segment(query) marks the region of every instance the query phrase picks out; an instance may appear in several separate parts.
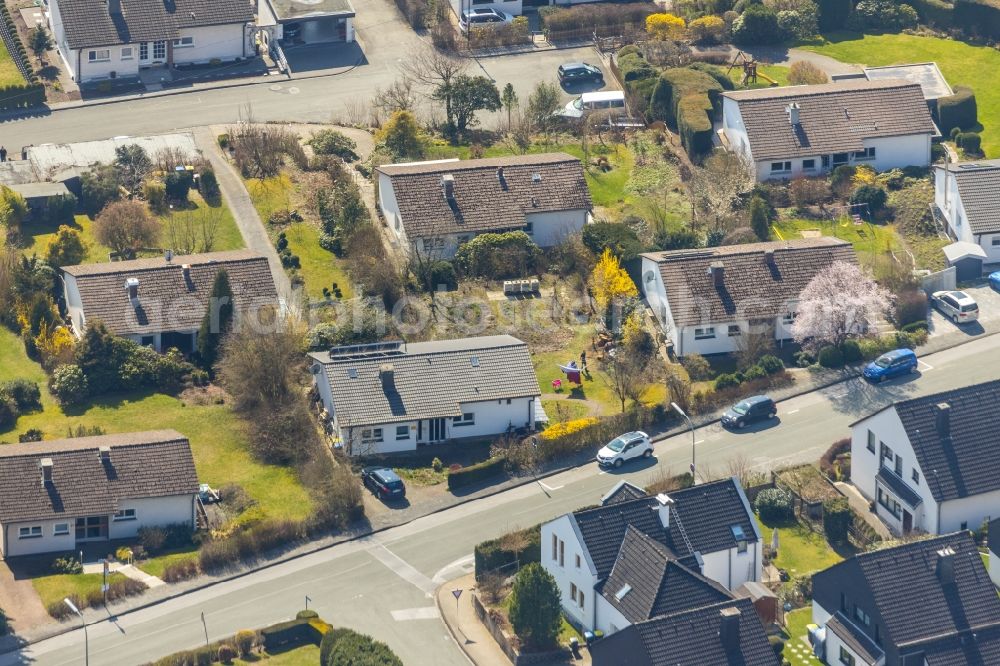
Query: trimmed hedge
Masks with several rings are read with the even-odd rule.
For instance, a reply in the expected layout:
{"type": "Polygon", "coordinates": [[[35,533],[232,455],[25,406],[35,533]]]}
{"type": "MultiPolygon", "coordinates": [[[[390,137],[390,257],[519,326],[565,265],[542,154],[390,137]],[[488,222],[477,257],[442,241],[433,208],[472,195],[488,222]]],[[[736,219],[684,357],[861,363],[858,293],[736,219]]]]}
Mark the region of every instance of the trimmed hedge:
{"type": "Polygon", "coordinates": [[[818,0],[818,19],[820,31],[825,32],[840,29],[844,27],[848,19],[853,8],[852,0],[818,0]]]}
{"type": "Polygon", "coordinates": [[[481,542],[475,546],[474,552],[475,564],[475,576],[478,581],[485,574],[516,562],[522,566],[534,562],[541,562],[540,524],[498,538],[481,542]],[[511,549],[505,548],[505,544],[521,544],[520,548],[511,549]]]}
{"type": "Polygon", "coordinates": [[[978,133],[972,132],[965,132],[957,135],[955,140],[958,146],[964,151],[969,154],[981,154],[981,137],[978,133]]]}
{"type": "Polygon", "coordinates": [[[950,132],[952,128],[958,127],[963,129],[975,127],[978,123],[977,114],[977,104],[975,95],[971,88],[963,86],[954,86],[954,95],[938,99],[938,111],[941,127],[950,132]]]}
{"type": "Polygon", "coordinates": [[[956,0],[954,7],[954,25],[970,34],[993,39],[1000,39],[1000,0],[956,0]]]}
{"type": "Polygon", "coordinates": [[[710,152],[713,146],[713,129],[711,117],[713,106],[706,94],[691,94],[682,98],[679,104],[677,112],[677,123],[682,145],[691,157],[699,156],[710,152]]]}
{"type": "Polygon", "coordinates": [[[827,538],[831,543],[838,544],[846,543],[848,539],[848,531],[853,518],[847,498],[842,498],[828,500],[823,503],[823,527],[827,538]]]}
{"type": "Polygon", "coordinates": [[[914,7],[918,14],[922,23],[945,29],[953,27],[955,21],[953,5],[942,0],[909,0],[908,4],[914,7]]]}
{"type": "Polygon", "coordinates": [[[305,617],[282,622],[266,627],[261,630],[263,645],[268,652],[273,652],[282,647],[302,645],[306,643],[319,644],[323,637],[318,628],[311,623],[314,618],[305,617]]]}
{"type": "Polygon", "coordinates": [[[501,457],[494,457],[486,461],[452,471],[448,473],[448,490],[454,490],[500,474],[504,472],[505,459],[501,457]]]}
{"type": "Polygon", "coordinates": [[[693,94],[705,94],[715,109],[721,102],[721,93],[723,88],[714,77],[702,71],[690,68],[671,68],[663,71],[654,89],[650,107],[651,120],[664,120],[668,125],[676,126],[678,110],[682,99],[693,94]]]}

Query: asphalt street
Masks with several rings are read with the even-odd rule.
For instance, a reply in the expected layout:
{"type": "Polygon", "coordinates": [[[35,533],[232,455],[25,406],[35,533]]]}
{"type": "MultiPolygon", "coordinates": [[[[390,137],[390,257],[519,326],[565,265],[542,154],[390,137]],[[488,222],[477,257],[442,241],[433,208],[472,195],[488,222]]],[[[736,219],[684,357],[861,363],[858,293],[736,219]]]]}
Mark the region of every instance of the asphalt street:
{"type": "MultiPolygon", "coordinates": [[[[246,627],[257,627],[294,616],[307,594],[323,617],[336,625],[346,625],[386,641],[408,665],[458,665],[468,663],[440,620],[431,593],[436,586],[470,571],[474,544],[515,528],[530,526],[584,505],[593,504],[621,477],[641,485],[667,468],[674,474],[685,470],[691,459],[691,436],[685,433],[656,443],[656,458],[618,472],[602,472],[594,465],[587,465],[382,532],[375,536],[335,547],[94,625],[89,628],[92,665],[137,664],[181,648],[194,647],[208,638],[214,640],[246,627]]],[[[919,373],[874,387],[854,379],[779,403],[779,423],[732,433],[714,425],[695,430],[699,475],[725,476],[729,460],[745,455],[760,470],[817,459],[833,440],[849,435],[849,423],[894,401],[997,378],[1000,365],[1000,338],[986,337],[922,359],[919,373]]],[[[0,666],[32,663],[40,666],[81,664],[84,642],[81,630],[31,645],[21,655],[0,655],[0,666]]]]}

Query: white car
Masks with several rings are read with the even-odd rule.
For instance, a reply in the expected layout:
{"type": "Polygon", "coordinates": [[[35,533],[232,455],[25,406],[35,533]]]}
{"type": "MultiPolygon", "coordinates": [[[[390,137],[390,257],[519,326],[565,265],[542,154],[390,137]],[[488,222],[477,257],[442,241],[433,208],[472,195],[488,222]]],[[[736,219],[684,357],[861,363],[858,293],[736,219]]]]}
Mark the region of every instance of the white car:
{"type": "Polygon", "coordinates": [[[566,104],[564,108],[556,112],[557,115],[567,118],[579,119],[594,111],[605,110],[617,110],[624,112],[626,108],[626,103],[623,91],[610,90],[585,93],[566,104]]]}
{"type": "Polygon", "coordinates": [[[476,8],[462,11],[459,23],[460,30],[464,35],[470,28],[490,28],[512,23],[514,18],[511,14],[492,8],[476,8]]]}
{"type": "Polygon", "coordinates": [[[641,431],[637,431],[624,434],[616,438],[600,449],[596,457],[598,464],[603,467],[610,467],[619,468],[627,461],[635,459],[651,457],[653,453],[653,446],[648,435],[641,431]]]}
{"type": "Polygon", "coordinates": [[[933,293],[932,297],[935,307],[943,314],[949,318],[956,324],[972,322],[978,320],[979,310],[978,305],[972,297],[961,291],[939,291],[933,293]]]}

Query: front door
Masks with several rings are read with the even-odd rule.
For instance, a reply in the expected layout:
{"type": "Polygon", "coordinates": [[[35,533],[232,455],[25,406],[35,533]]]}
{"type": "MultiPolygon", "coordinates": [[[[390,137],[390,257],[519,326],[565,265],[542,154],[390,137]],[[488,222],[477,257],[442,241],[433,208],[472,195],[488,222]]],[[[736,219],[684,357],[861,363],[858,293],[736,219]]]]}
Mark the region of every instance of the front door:
{"type": "Polygon", "coordinates": [[[437,418],[429,420],[429,440],[432,442],[438,442],[446,439],[446,420],[443,418],[437,418]]]}
{"type": "Polygon", "coordinates": [[[152,63],[162,63],[166,61],[167,53],[167,42],[163,40],[153,42],[152,47],[152,63]]]}
{"type": "Polygon", "coordinates": [[[139,44],[139,66],[145,66],[150,64],[150,44],[147,42],[143,42],[139,44]]]}
{"type": "Polygon", "coordinates": [[[77,518],[75,524],[75,537],[77,542],[82,542],[108,539],[108,515],[77,518]]]}
{"type": "Polygon", "coordinates": [[[908,511],[904,509],[903,512],[902,526],[904,534],[909,534],[912,530],[912,514],[908,511]]]}

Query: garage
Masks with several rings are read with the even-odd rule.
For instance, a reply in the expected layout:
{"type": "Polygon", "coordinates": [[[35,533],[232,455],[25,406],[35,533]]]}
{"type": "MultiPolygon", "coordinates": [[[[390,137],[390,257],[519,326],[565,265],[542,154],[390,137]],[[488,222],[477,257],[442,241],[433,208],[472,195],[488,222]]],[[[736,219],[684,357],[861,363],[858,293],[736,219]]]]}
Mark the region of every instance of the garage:
{"type": "Polygon", "coordinates": [[[983,274],[983,265],[987,257],[986,252],[978,244],[961,241],[944,246],[943,250],[949,267],[956,267],[956,280],[960,283],[981,279],[983,274]]]}
{"type": "Polygon", "coordinates": [[[284,50],[295,46],[336,43],[349,43],[354,41],[353,19],[355,12],[349,0],[258,0],[258,25],[266,27],[269,38],[278,40],[284,50]]]}

